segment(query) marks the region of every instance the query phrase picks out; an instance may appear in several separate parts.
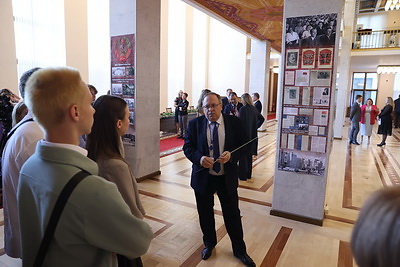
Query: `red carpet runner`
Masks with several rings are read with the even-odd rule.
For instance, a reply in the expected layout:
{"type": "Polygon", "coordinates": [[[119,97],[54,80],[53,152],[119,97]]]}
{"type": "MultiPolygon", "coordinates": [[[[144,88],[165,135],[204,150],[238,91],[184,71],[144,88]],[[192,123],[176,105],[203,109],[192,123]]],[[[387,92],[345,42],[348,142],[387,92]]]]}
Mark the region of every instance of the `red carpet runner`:
{"type": "Polygon", "coordinates": [[[177,139],[177,136],[175,135],[172,137],[165,138],[160,140],[160,157],[166,156],[180,151],[181,150],[184,143],[184,140],[182,139],[177,139]]]}

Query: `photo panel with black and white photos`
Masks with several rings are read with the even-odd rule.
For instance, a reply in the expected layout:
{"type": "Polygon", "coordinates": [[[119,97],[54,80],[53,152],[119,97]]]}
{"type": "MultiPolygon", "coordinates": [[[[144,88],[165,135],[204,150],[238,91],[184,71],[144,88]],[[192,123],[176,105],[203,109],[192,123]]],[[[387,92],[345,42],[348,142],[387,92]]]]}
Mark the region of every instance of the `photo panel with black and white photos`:
{"type": "Polygon", "coordinates": [[[122,95],[123,90],[122,89],[122,84],[120,83],[114,83],[112,84],[111,93],[113,95],[122,95]]]}
{"type": "Polygon", "coordinates": [[[337,20],[337,13],[331,13],[329,14],[321,14],[308,16],[292,17],[286,19],[285,28],[286,33],[285,36],[285,48],[308,48],[327,47],[331,47],[335,46],[336,38],[336,34],[338,25],[337,20]]]}
{"type": "MultiPolygon", "coordinates": [[[[322,176],[325,174],[326,166],[326,157],[324,153],[318,153],[314,152],[297,150],[285,149],[281,149],[279,154],[278,169],[284,171],[295,172],[299,174],[307,174],[311,175],[322,176]]],[[[290,143],[289,136],[287,143],[290,143]]]]}

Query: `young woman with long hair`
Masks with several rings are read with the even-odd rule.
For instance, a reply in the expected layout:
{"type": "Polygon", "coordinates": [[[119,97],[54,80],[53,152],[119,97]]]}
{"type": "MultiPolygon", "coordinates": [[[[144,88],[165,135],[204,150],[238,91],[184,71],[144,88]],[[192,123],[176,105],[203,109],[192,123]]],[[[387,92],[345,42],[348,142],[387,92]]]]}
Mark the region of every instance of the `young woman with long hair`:
{"type": "MultiPolygon", "coordinates": [[[[132,173],[131,168],[124,158],[124,150],[121,137],[128,132],[129,124],[129,111],[127,103],[121,98],[108,95],[103,95],[96,100],[93,105],[95,110],[94,121],[91,132],[87,138],[87,143],[88,157],[97,162],[99,169],[99,176],[103,177],[108,180],[115,183],[123,198],[129,207],[133,215],[142,219],[145,213],[140,200],[136,180],[132,173]]],[[[123,256],[118,255],[118,266],[143,266],[140,258],[130,260],[123,256]]]]}

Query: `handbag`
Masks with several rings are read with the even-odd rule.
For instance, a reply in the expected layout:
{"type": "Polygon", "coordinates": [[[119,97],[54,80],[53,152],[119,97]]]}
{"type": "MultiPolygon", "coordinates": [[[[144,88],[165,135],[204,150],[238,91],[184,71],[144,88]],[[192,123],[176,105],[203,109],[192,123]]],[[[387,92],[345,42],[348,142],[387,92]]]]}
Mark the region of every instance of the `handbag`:
{"type": "Polygon", "coordinates": [[[61,192],[57,200],[54,208],[52,212],[43,238],[34,262],[33,267],[41,267],[52,239],[62,212],[71,194],[77,185],[86,177],[91,174],[82,170],[73,176],[67,183],[61,192]]]}

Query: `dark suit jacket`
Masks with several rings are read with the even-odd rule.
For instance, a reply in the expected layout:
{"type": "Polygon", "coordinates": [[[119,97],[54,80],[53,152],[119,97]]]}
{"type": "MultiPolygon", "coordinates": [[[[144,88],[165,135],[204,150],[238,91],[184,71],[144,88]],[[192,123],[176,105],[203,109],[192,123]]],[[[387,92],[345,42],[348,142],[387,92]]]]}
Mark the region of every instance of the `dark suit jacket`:
{"type": "Polygon", "coordinates": [[[325,33],[325,35],[321,35],[319,38],[320,45],[323,46],[330,46],[335,44],[335,36],[334,34],[330,34],[332,35],[328,37],[325,33]]]}
{"type": "MultiPolygon", "coordinates": [[[[239,117],[245,130],[245,142],[249,141],[254,138],[257,137],[257,129],[261,126],[265,119],[264,118],[258,111],[254,106],[248,105],[246,105],[241,108],[239,113],[239,117]]],[[[254,140],[249,146],[250,152],[253,154],[257,154],[257,146],[258,142],[254,142],[258,140],[254,140]]]]}
{"type": "MultiPolygon", "coordinates": [[[[228,115],[232,115],[231,113],[233,106],[232,108],[232,104],[229,104],[224,108],[223,113],[228,115]]],[[[237,106],[237,110],[239,113],[239,111],[243,105],[242,103],[238,102],[237,106]]]]}
{"type": "Polygon", "coordinates": [[[302,47],[311,48],[316,47],[320,45],[319,37],[314,37],[316,38],[312,39],[311,36],[306,38],[301,41],[301,45],[302,47]]]}
{"type": "Polygon", "coordinates": [[[350,120],[355,123],[356,123],[360,122],[361,118],[361,109],[358,102],[356,100],[351,107],[350,116],[350,120]]]}
{"type": "Polygon", "coordinates": [[[395,100],[394,101],[395,106],[394,111],[396,112],[400,112],[400,98],[399,98],[395,100]]]}
{"type": "MultiPolygon", "coordinates": [[[[204,115],[190,121],[186,132],[185,141],[183,148],[184,153],[188,159],[192,162],[191,186],[197,193],[205,193],[207,190],[207,186],[209,178],[209,169],[203,168],[200,164],[200,160],[202,156],[209,156],[209,151],[207,141],[208,120],[204,115]]],[[[222,114],[225,126],[225,138],[224,151],[231,151],[241,146],[244,142],[244,134],[240,119],[234,116],[222,114]]],[[[224,164],[225,178],[225,182],[228,193],[232,192],[238,188],[238,170],[237,163],[242,153],[246,153],[246,149],[241,149],[231,154],[231,160],[224,164]]]]}
{"type": "Polygon", "coordinates": [[[255,109],[256,108],[259,112],[260,114],[262,110],[262,105],[261,101],[257,100],[259,101],[254,102],[255,109]]]}
{"type": "Polygon", "coordinates": [[[228,104],[229,106],[229,101],[227,97],[223,97],[221,98],[222,104],[222,109],[223,111],[228,104]]]}

